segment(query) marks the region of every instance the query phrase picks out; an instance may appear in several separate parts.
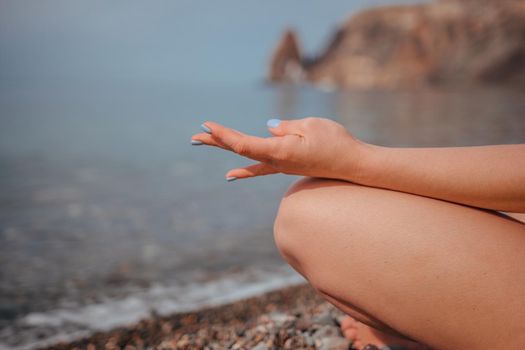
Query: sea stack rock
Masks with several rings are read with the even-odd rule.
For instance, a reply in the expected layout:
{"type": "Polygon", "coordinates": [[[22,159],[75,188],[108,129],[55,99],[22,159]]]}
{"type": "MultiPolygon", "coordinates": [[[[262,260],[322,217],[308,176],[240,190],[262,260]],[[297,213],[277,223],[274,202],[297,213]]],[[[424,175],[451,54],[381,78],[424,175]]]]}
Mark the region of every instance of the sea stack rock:
{"type": "Polygon", "coordinates": [[[323,86],[345,88],[382,88],[415,87],[427,85],[451,85],[500,84],[525,86],[525,0],[442,0],[427,4],[382,7],[363,11],[351,17],[338,29],[324,52],[315,58],[302,55],[296,34],[291,30],[286,30],[272,56],[268,78],[274,82],[310,83],[323,86]]]}
{"type": "Polygon", "coordinates": [[[299,82],[303,77],[303,65],[297,36],[293,30],[289,29],[286,30],[278,44],[272,57],[270,66],[269,79],[276,82],[281,81],[286,81],[299,82]]]}

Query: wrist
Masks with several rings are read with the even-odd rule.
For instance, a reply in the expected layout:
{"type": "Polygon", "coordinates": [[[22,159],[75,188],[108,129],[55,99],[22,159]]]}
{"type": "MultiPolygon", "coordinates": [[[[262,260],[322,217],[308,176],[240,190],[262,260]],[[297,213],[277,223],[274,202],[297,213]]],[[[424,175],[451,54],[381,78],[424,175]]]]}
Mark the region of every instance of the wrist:
{"type": "Polygon", "coordinates": [[[380,169],[386,165],[386,156],[388,148],[358,141],[355,150],[356,156],[352,162],[351,167],[346,173],[345,180],[356,183],[371,186],[378,186],[379,180],[379,174],[383,173],[385,172],[380,169]]]}

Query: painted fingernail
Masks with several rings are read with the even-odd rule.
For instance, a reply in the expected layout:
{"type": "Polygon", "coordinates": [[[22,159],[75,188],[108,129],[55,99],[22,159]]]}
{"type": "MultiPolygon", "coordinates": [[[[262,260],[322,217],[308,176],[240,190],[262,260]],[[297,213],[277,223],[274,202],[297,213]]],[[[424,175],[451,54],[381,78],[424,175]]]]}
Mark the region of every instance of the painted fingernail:
{"type": "Polygon", "coordinates": [[[210,128],[203,124],[201,124],[200,127],[203,131],[209,134],[213,133],[212,132],[210,128]]]}
{"type": "Polygon", "coordinates": [[[237,177],[228,177],[225,179],[229,182],[231,182],[237,180],[237,177]]]}
{"type": "Polygon", "coordinates": [[[270,128],[274,128],[278,127],[281,121],[280,119],[271,119],[267,121],[267,126],[270,128]]]}
{"type": "Polygon", "coordinates": [[[198,140],[191,140],[191,144],[194,145],[202,145],[203,143],[202,141],[198,140]]]}

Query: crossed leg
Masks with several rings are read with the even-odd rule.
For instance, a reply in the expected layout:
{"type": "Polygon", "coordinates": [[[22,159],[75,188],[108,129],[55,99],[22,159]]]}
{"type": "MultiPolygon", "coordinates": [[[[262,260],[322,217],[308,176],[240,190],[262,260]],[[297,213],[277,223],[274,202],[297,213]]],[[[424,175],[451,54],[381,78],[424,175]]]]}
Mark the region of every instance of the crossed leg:
{"type": "Polygon", "coordinates": [[[306,178],[293,185],[283,199],[274,226],[275,241],[283,257],[300,273],[331,303],[359,321],[391,334],[405,337],[435,349],[495,349],[503,346],[507,349],[525,349],[525,225],[517,220],[488,211],[409,194],[357,185],[342,181],[306,178]]]}

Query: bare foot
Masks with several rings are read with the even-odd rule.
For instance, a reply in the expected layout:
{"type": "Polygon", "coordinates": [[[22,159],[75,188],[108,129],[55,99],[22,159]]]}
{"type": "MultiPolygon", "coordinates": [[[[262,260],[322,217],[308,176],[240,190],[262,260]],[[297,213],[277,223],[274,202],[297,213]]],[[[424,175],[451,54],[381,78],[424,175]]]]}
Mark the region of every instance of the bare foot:
{"type": "Polygon", "coordinates": [[[428,348],[412,341],[384,333],[355,320],[349,316],[342,320],[341,325],[341,330],[346,338],[352,341],[352,345],[355,349],[360,350],[364,349],[366,345],[374,345],[381,349],[384,346],[399,346],[409,350],[423,350],[428,348]]]}

